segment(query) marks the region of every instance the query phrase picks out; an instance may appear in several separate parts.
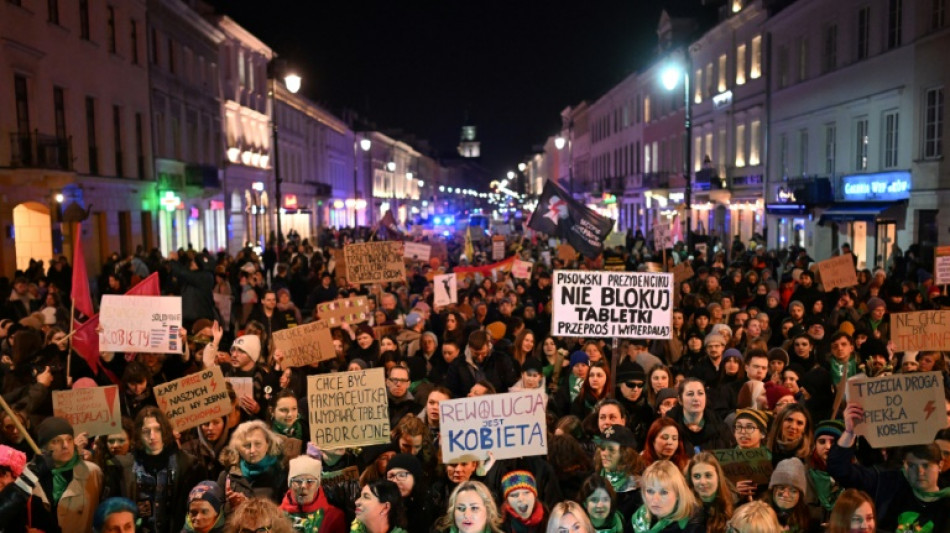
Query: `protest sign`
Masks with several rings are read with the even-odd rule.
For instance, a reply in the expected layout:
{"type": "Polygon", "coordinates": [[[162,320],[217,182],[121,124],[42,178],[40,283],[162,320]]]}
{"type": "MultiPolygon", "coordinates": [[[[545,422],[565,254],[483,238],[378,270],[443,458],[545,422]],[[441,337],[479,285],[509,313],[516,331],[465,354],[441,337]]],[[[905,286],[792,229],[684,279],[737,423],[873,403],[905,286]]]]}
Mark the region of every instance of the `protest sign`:
{"type": "Polygon", "coordinates": [[[397,335],[401,328],[397,325],[386,325],[384,326],[373,326],[374,335],[376,339],[380,339],[387,335],[397,335]]]}
{"type": "Polygon", "coordinates": [[[653,226],[654,242],[654,250],[661,250],[673,247],[673,237],[670,226],[669,224],[657,224],[653,226]]]}
{"type": "Polygon", "coordinates": [[[694,272],[689,263],[683,262],[676,265],[672,270],[674,282],[678,284],[684,281],[686,281],[693,277],[694,272]]]}
{"type": "Polygon", "coordinates": [[[553,278],[553,301],[552,336],[590,337],[630,337],[664,339],[670,338],[673,288],[673,275],[668,273],[647,273],[555,270],[553,278]]]}
{"type": "Polygon", "coordinates": [[[100,351],[107,352],[170,353],[182,353],[182,346],[180,332],[182,325],[181,296],[160,297],[156,296],[104,295],[102,299],[99,320],[102,329],[99,334],[100,351]]]}
{"type": "Polygon", "coordinates": [[[617,246],[626,246],[626,234],[622,232],[614,231],[607,236],[604,242],[604,246],[607,248],[613,248],[617,246]]]}
{"type": "Polygon", "coordinates": [[[448,249],[446,243],[443,241],[439,240],[431,243],[430,246],[430,258],[435,257],[439,259],[442,264],[448,263],[448,249]]]}
{"type": "Polygon", "coordinates": [[[457,285],[457,276],[454,274],[439,275],[435,276],[433,286],[434,290],[433,301],[434,305],[439,306],[444,306],[458,302],[457,285]]]}
{"type": "Polygon", "coordinates": [[[750,449],[718,449],[712,451],[721,465],[727,478],[734,482],[750,480],[759,485],[768,484],[773,472],[772,460],[769,450],[764,447],[750,449]]]}
{"type": "Polygon", "coordinates": [[[439,405],[440,413],[440,439],[443,464],[458,459],[474,461],[487,459],[491,451],[495,459],[504,459],[547,454],[546,421],[545,414],[546,396],[542,390],[532,390],[442,401],[439,405]]]}
{"type": "Polygon", "coordinates": [[[506,252],[506,241],[504,235],[492,235],[492,261],[499,261],[505,258],[506,252]]]}
{"type": "Polygon", "coordinates": [[[403,248],[403,242],[387,241],[370,242],[345,245],[344,252],[347,281],[354,284],[369,284],[405,280],[406,276],[403,248]]]}
{"type": "Polygon", "coordinates": [[[228,377],[224,379],[232,385],[235,395],[238,399],[246,397],[253,399],[253,378],[249,377],[228,377]]]}
{"type": "Polygon", "coordinates": [[[308,377],[308,408],[311,431],[311,442],[322,449],[335,449],[386,443],[390,442],[390,431],[388,401],[383,367],[365,370],[314,375],[308,377]]]}
{"type": "Polygon", "coordinates": [[[570,244],[566,243],[562,243],[557,249],[557,258],[567,263],[572,261],[576,259],[577,255],[576,251],[570,244]]]}
{"type": "Polygon", "coordinates": [[[924,311],[901,313],[894,313],[890,315],[890,338],[893,343],[895,352],[912,351],[943,351],[950,350],[950,310],[929,310],[924,311]]]}
{"type": "Polygon", "coordinates": [[[282,367],[299,367],[334,358],[335,352],[330,326],[325,320],[319,320],[292,328],[273,332],[273,338],[276,348],[283,352],[282,367]]]}
{"type": "Polygon", "coordinates": [[[180,432],[217,418],[224,417],[231,413],[231,403],[227,392],[226,383],[219,366],[214,366],[209,369],[152,387],[159,408],[169,420],[174,430],[180,432]]]}
{"type": "Polygon", "coordinates": [[[859,404],[864,410],[864,420],[855,426],[855,434],[864,436],[873,447],[880,448],[932,443],[935,434],[946,426],[943,378],[941,372],[903,373],[874,378],[868,378],[860,375],[847,380],[847,402],[859,404]]]}
{"type": "Polygon", "coordinates": [[[934,285],[950,285],[950,246],[940,246],[935,248],[934,271],[934,285]]]}
{"type": "Polygon", "coordinates": [[[331,472],[323,471],[321,477],[321,485],[325,490],[329,490],[352,481],[358,481],[359,477],[359,470],[357,466],[349,466],[340,470],[331,472]]]}
{"type": "Polygon", "coordinates": [[[852,253],[848,253],[817,263],[821,283],[827,293],[836,288],[844,288],[853,286],[858,284],[852,253]]]}
{"type": "Polygon", "coordinates": [[[318,315],[321,320],[325,320],[330,327],[338,327],[343,322],[350,324],[360,323],[369,319],[369,310],[366,296],[355,296],[344,299],[338,299],[317,304],[317,309],[318,315]]]}
{"type": "Polygon", "coordinates": [[[512,266],[512,276],[518,279],[525,279],[527,280],[531,278],[531,273],[533,266],[533,262],[523,261],[516,258],[512,266]]]}
{"type": "Polygon", "coordinates": [[[76,434],[87,432],[90,436],[115,434],[122,432],[120,401],[118,395],[118,387],[114,385],[102,387],[92,387],[53,391],[52,395],[53,411],[54,416],[63,418],[69,422],[76,434]]]}
{"type": "Polygon", "coordinates": [[[426,262],[429,261],[431,253],[432,247],[427,244],[410,242],[406,242],[404,245],[404,257],[408,259],[426,262]]]}
{"type": "Polygon", "coordinates": [[[694,246],[695,252],[695,257],[699,257],[701,255],[708,259],[707,248],[707,243],[695,243],[694,246]]]}

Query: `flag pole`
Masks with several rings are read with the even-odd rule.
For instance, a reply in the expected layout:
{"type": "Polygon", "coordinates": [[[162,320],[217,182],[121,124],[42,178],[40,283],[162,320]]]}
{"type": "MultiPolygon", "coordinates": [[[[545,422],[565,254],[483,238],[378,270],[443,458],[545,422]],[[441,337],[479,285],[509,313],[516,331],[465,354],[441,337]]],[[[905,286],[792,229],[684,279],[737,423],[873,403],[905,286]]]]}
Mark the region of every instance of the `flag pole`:
{"type": "Polygon", "coordinates": [[[37,455],[42,455],[42,452],[21,422],[19,418],[3,398],[0,394],[0,405],[13,422],[19,432],[23,435],[27,442],[37,455]]]}
{"type": "MultiPolygon", "coordinates": [[[[67,384],[71,387],[71,373],[72,338],[75,332],[75,298],[73,298],[71,293],[71,306],[69,318],[70,318],[70,330],[67,339],[69,339],[67,354],[67,363],[66,374],[67,384]]],[[[78,231],[79,223],[75,225],[70,224],[74,232],[78,231]]],[[[73,268],[75,265],[75,247],[73,253],[73,268]]],[[[75,241],[75,235],[74,237],[74,243],[75,241]]]]}

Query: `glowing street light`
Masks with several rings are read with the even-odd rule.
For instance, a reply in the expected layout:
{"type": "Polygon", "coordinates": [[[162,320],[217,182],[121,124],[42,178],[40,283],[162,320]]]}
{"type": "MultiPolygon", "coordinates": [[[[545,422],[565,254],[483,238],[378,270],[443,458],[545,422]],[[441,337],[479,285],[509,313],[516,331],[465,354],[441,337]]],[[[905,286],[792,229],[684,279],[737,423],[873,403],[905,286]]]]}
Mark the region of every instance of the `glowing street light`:
{"type": "Polygon", "coordinates": [[[562,150],[566,144],[566,139],[562,136],[557,136],[554,141],[556,149],[558,150],[562,150]]]}

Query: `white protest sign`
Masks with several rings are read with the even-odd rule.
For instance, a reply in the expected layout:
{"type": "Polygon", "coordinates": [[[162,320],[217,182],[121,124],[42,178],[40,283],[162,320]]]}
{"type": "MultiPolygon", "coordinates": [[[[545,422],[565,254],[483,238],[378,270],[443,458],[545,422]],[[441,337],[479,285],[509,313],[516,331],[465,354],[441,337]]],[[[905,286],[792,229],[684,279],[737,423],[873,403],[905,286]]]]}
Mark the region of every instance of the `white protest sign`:
{"type": "Polygon", "coordinates": [[[657,224],[653,226],[654,240],[654,247],[656,250],[660,250],[668,248],[672,248],[674,244],[671,229],[669,224],[657,224]]]}
{"type": "Polygon", "coordinates": [[[669,339],[671,335],[671,320],[673,296],[673,275],[669,273],[637,273],[627,272],[554,270],[552,292],[553,298],[552,335],[578,337],[627,337],[662,339],[669,339]]]}
{"type": "Polygon", "coordinates": [[[103,295],[102,299],[99,319],[102,330],[99,335],[101,352],[181,353],[183,349],[180,334],[182,323],[181,296],[166,296],[103,295]]]}
{"type": "Polygon", "coordinates": [[[224,379],[220,367],[214,366],[209,369],[152,387],[159,408],[168,418],[174,430],[180,432],[217,418],[224,417],[231,413],[231,404],[224,379]]]}
{"type": "Polygon", "coordinates": [[[237,398],[239,399],[245,397],[253,399],[253,377],[228,377],[224,379],[231,384],[237,398]]]}
{"type": "Polygon", "coordinates": [[[546,397],[543,391],[533,390],[440,401],[440,439],[443,464],[455,460],[486,460],[489,452],[493,453],[495,460],[547,454],[547,438],[545,413],[546,397]]]}
{"type": "Polygon", "coordinates": [[[457,286],[457,276],[453,272],[452,274],[440,275],[434,276],[433,287],[434,288],[433,303],[438,306],[445,306],[458,301],[457,286]]]}
{"type": "Polygon", "coordinates": [[[950,285],[950,246],[940,246],[935,248],[934,271],[934,285],[950,285]]]}
{"type": "Polygon", "coordinates": [[[76,433],[86,432],[93,436],[114,434],[121,432],[121,412],[118,394],[118,386],[113,386],[81,388],[70,390],[52,391],[53,415],[66,419],[72,426],[76,433]]]}
{"type": "Polygon", "coordinates": [[[943,379],[941,372],[921,372],[917,373],[903,373],[874,378],[856,377],[849,379],[847,383],[848,401],[862,406],[864,410],[864,421],[855,425],[855,433],[864,436],[873,447],[880,448],[932,443],[935,434],[946,426],[943,379]]]}
{"type": "Polygon", "coordinates": [[[427,244],[410,242],[404,242],[404,257],[412,260],[416,260],[426,262],[429,260],[431,252],[431,246],[427,244]]]}
{"type": "Polygon", "coordinates": [[[385,384],[385,372],[383,368],[374,368],[369,370],[312,375],[308,377],[308,407],[312,442],[321,449],[336,449],[386,443],[390,442],[390,429],[387,392],[385,384]]]}
{"type": "Polygon", "coordinates": [[[512,266],[512,276],[518,279],[531,279],[531,271],[533,267],[533,262],[524,261],[516,258],[512,266]]]}

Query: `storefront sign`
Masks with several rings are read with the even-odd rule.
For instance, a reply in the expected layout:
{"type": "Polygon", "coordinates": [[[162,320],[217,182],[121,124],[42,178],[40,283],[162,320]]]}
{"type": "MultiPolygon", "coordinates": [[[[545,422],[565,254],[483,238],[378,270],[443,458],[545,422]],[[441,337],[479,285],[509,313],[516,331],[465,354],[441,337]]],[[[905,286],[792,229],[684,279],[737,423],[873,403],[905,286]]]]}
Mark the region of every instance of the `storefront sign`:
{"type": "Polygon", "coordinates": [[[283,203],[283,207],[286,209],[298,209],[298,200],[296,194],[284,194],[283,203]]]}
{"type": "Polygon", "coordinates": [[[842,178],[844,198],[848,200],[897,200],[908,199],[911,186],[911,176],[909,172],[888,172],[882,173],[848,176],[842,178]]]}
{"type": "Polygon", "coordinates": [[[797,202],[794,191],[784,186],[780,186],[777,190],[776,197],[776,201],[784,204],[797,202]]]}

